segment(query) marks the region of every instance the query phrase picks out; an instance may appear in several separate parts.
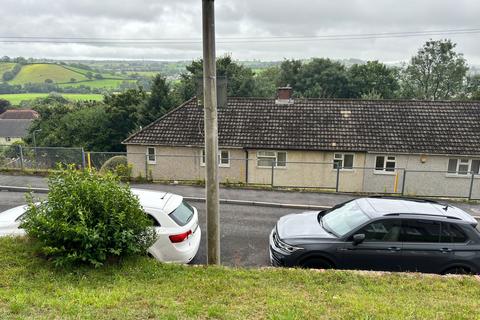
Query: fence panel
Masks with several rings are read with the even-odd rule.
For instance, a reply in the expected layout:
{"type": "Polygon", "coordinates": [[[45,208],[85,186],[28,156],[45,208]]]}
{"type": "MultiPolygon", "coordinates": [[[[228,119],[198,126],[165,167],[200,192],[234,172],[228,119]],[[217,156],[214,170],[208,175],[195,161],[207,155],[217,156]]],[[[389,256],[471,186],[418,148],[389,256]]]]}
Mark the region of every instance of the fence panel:
{"type": "MultiPolygon", "coordinates": [[[[219,179],[223,184],[260,185],[290,188],[310,188],[349,193],[376,193],[399,194],[407,196],[440,197],[454,197],[480,200],[480,174],[464,173],[451,174],[445,171],[421,170],[406,170],[402,168],[396,168],[391,171],[365,167],[338,168],[331,162],[301,162],[287,161],[275,163],[276,160],[248,158],[242,158],[243,150],[237,150],[227,154],[219,154],[219,179]]],[[[99,170],[108,163],[125,163],[125,157],[129,166],[119,171],[124,176],[135,178],[145,178],[156,181],[188,181],[202,183],[205,179],[205,160],[201,153],[169,154],[155,154],[116,152],[86,152],[81,148],[23,147],[16,145],[0,145],[0,169],[53,169],[59,164],[68,165],[72,164],[79,168],[94,168],[99,170]]]]}

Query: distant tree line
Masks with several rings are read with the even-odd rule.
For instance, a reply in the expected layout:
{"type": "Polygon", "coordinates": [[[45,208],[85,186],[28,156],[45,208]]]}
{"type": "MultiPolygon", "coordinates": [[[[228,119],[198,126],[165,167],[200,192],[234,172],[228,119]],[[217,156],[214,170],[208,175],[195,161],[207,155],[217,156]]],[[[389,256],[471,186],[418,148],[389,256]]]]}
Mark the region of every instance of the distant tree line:
{"type": "MultiPolygon", "coordinates": [[[[304,98],[417,99],[480,99],[480,75],[468,75],[468,67],[462,55],[455,52],[455,45],[447,40],[427,42],[410,61],[407,65],[400,67],[390,67],[377,61],[372,61],[362,64],[355,64],[347,68],[343,64],[327,59],[317,58],[304,62],[297,60],[285,60],[278,66],[273,66],[256,73],[251,69],[235,61],[229,56],[220,57],[217,62],[217,75],[228,78],[228,95],[248,97],[274,97],[278,86],[291,85],[296,98],[304,98]]],[[[125,92],[118,94],[107,94],[102,102],[71,102],[57,95],[33,101],[31,105],[40,115],[29,129],[31,133],[37,130],[36,139],[39,146],[83,147],[92,151],[123,151],[122,141],[137,130],[157,119],[176,106],[196,95],[199,82],[202,78],[203,69],[201,60],[196,60],[187,66],[179,81],[171,84],[163,75],[156,75],[148,85],[148,92],[142,88],[125,88],[125,92]]],[[[30,134],[26,139],[27,143],[33,142],[30,134]]]]}

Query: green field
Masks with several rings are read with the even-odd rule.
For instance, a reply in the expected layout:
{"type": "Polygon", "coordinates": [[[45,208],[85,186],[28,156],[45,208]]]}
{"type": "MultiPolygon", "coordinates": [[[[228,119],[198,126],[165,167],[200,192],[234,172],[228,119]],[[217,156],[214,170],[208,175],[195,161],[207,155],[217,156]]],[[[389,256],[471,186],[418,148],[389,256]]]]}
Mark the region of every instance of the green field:
{"type": "Polygon", "coordinates": [[[81,267],[56,268],[33,252],[32,243],[22,238],[1,238],[0,243],[0,319],[204,319],[208,318],[221,319],[478,319],[480,307],[480,280],[472,276],[440,276],[413,274],[398,274],[339,271],[323,271],[292,269],[255,269],[196,266],[184,266],[172,264],[162,264],[150,258],[145,257],[125,259],[121,263],[97,268],[81,267]]]}
{"type": "Polygon", "coordinates": [[[131,82],[135,83],[135,80],[130,80],[108,79],[103,79],[101,80],[97,80],[87,81],[75,83],[67,83],[59,84],[60,87],[78,87],[82,85],[92,88],[105,89],[114,89],[118,87],[123,81],[131,82]]]}
{"type": "MultiPolygon", "coordinates": [[[[4,99],[9,101],[13,105],[19,105],[21,101],[32,100],[38,98],[43,98],[49,95],[45,93],[26,93],[24,94],[0,94],[0,99],[4,99]]],[[[60,94],[70,100],[74,100],[78,101],[83,100],[92,100],[99,101],[103,100],[103,95],[99,94],[60,94]]]]}
{"type": "Polygon", "coordinates": [[[42,83],[49,79],[56,83],[70,82],[72,78],[77,80],[76,81],[88,80],[86,76],[78,72],[73,71],[63,67],[64,66],[53,64],[30,64],[22,67],[20,71],[13,80],[9,81],[10,84],[42,83]]]}
{"type": "Polygon", "coordinates": [[[0,80],[1,78],[1,77],[5,72],[10,70],[14,67],[15,63],[0,63],[0,80]]]}

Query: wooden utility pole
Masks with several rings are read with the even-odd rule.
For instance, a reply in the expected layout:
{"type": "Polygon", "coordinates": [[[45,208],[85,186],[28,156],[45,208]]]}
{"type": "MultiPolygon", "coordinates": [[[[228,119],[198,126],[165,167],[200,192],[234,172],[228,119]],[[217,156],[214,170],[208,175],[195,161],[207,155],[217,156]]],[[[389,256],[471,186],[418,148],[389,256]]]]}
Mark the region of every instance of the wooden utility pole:
{"type": "Polygon", "coordinates": [[[220,264],[220,230],[219,207],[218,154],[218,135],[217,112],[216,60],[215,49],[215,29],[214,6],[214,0],[202,0],[203,30],[203,57],[204,91],[204,117],[205,139],[206,171],[206,202],[207,224],[207,264],[220,264]]]}

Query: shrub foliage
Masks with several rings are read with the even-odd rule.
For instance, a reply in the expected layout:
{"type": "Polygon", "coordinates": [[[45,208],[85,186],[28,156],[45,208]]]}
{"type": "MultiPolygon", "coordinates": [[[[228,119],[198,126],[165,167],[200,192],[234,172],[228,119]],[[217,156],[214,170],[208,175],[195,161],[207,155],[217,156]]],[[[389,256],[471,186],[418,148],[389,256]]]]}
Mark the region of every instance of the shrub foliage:
{"type": "Polygon", "coordinates": [[[73,166],[61,169],[49,178],[49,190],[48,200],[35,204],[31,195],[28,200],[28,209],[21,225],[26,231],[28,235],[39,242],[41,252],[53,260],[58,265],[85,263],[100,266],[109,260],[124,256],[145,253],[147,249],[155,240],[155,233],[149,220],[140,205],[138,198],[131,193],[129,186],[120,184],[118,178],[112,174],[100,175],[95,172],[74,170],[73,166]]]}

